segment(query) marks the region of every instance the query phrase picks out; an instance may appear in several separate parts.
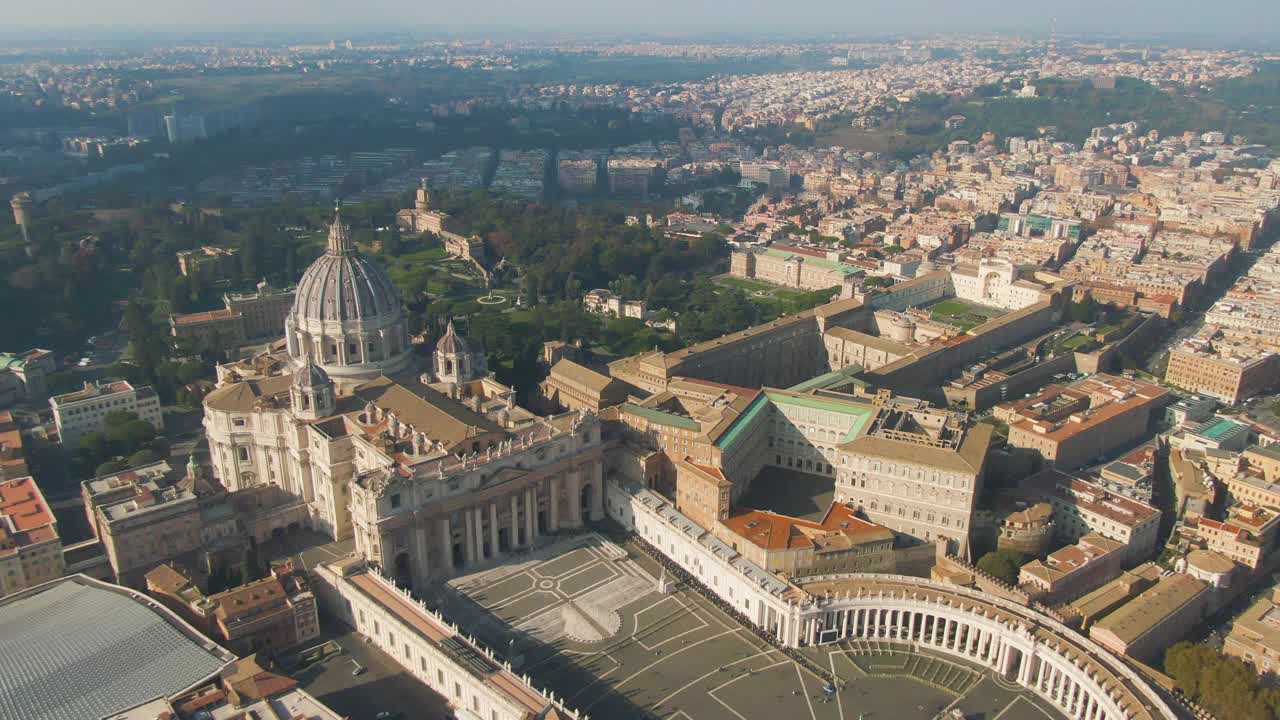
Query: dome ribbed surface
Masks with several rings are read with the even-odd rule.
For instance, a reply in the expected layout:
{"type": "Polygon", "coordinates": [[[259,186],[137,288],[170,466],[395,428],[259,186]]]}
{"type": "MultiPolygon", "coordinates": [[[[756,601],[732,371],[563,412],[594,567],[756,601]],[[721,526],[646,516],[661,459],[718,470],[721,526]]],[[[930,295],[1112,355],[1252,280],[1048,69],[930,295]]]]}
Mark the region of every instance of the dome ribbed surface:
{"type": "Polygon", "coordinates": [[[336,215],[330,228],[327,252],[310,266],[299,281],[296,291],[293,313],[297,318],[325,321],[362,321],[400,313],[401,305],[399,294],[392,281],[383,268],[359,255],[351,241],[348,229],[336,215]]]}
{"type": "Polygon", "coordinates": [[[304,274],[297,287],[294,308],[295,315],[305,318],[332,321],[364,320],[399,313],[400,299],[392,280],[380,266],[356,254],[344,255],[326,254],[314,262],[304,274]]]}
{"type": "Polygon", "coordinates": [[[317,365],[308,357],[306,363],[295,372],[293,378],[295,385],[304,388],[311,388],[324,386],[331,383],[329,375],[318,365],[317,365]]]}
{"type": "Polygon", "coordinates": [[[468,345],[456,332],[453,324],[450,320],[445,335],[441,337],[437,344],[437,352],[453,355],[465,353],[471,351],[468,345]]]}

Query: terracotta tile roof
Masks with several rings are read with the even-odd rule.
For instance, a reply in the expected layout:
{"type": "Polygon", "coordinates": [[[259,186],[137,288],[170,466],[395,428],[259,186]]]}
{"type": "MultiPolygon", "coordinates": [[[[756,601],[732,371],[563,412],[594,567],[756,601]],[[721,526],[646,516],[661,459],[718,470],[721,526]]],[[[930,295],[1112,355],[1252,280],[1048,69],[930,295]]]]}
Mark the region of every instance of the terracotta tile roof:
{"type": "Polygon", "coordinates": [[[766,550],[786,550],[828,547],[832,549],[843,549],[868,542],[892,541],[894,535],[890,530],[857,517],[852,509],[842,504],[833,503],[821,522],[814,522],[761,510],[743,509],[722,522],[729,531],[766,550]]]}

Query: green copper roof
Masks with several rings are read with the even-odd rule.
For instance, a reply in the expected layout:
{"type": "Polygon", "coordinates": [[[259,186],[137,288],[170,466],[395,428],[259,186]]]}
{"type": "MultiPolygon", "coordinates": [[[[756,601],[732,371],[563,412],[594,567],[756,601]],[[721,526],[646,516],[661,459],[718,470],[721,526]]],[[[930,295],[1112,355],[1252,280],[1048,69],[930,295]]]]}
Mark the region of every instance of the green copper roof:
{"type": "Polygon", "coordinates": [[[851,428],[841,442],[847,442],[855,438],[866,424],[875,414],[875,409],[868,406],[853,405],[846,403],[810,396],[792,396],[774,392],[765,392],[771,401],[780,405],[790,405],[804,407],[849,415],[857,416],[851,428]]]}
{"type": "Polygon", "coordinates": [[[693,431],[698,431],[702,428],[696,421],[690,418],[659,410],[628,403],[623,403],[620,407],[622,411],[643,417],[653,423],[670,426],[693,431]]]}
{"type": "Polygon", "coordinates": [[[847,442],[857,437],[876,412],[875,408],[806,395],[795,396],[775,391],[763,391],[721,436],[715,445],[721,449],[729,449],[739,437],[749,428],[760,413],[769,404],[797,406],[855,416],[852,426],[841,442],[847,442]]]}
{"type": "Polygon", "coordinates": [[[786,259],[798,256],[802,258],[805,264],[812,265],[826,269],[835,269],[847,275],[861,273],[862,269],[847,264],[810,256],[777,249],[770,248],[765,250],[765,254],[775,257],[786,259]]]}
{"type": "Polygon", "coordinates": [[[788,389],[792,392],[805,392],[815,389],[827,389],[850,382],[865,388],[869,383],[853,377],[863,371],[862,366],[852,365],[839,370],[823,374],[804,381],[788,389]]]}
{"type": "Polygon", "coordinates": [[[718,449],[729,449],[746,428],[750,427],[755,419],[768,404],[768,399],[765,393],[760,393],[748,407],[719,438],[715,444],[718,449]]]}

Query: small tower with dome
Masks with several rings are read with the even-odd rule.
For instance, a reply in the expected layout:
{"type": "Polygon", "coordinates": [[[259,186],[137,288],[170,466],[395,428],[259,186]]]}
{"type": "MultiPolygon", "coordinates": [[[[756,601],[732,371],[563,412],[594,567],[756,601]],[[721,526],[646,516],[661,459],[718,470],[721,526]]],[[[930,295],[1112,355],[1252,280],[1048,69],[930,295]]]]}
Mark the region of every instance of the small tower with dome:
{"type": "Polygon", "coordinates": [[[437,343],[434,358],[434,373],[438,382],[458,384],[467,382],[483,375],[486,369],[483,356],[475,352],[464,338],[456,332],[452,319],[448,324],[446,332],[437,343]]]}
{"type": "Polygon", "coordinates": [[[299,419],[310,420],[326,417],[334,413],[336,406],[336,394],[334,384],[327,373],[308,356],[301,368],[294,372],[290,392],[291,408],[294,415],[299,419]]]}

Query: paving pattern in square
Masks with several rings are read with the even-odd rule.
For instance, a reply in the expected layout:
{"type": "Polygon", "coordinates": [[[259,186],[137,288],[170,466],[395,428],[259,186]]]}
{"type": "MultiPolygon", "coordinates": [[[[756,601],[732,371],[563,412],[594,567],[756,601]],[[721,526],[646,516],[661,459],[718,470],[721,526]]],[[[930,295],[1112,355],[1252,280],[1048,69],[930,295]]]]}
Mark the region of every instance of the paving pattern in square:
{"type": "Polygon", "coordinates": [[[656,590],[659,567],[643,554],[631,553],[601,537],[589,534],[513,560],[502,566],[451,581],[450,585],[464,596],[444,601],[446,614],[492,647],[505,649],[513,638],[520,658],[519,670],[592,719],[661,718],[675,720],[930,720],[951,706],[1009,720],[1060,720],[1026,692],[1000,685],[982,669],[932,654],[907,652],[873,644],[844,643],[804,649],[814,663],[832,670],[843,682],[831,697],[822,691],[827,682],[760,638],[690,588],[663,595],[656,590]],[[983,696],[988,685],[1000,691],[983,696]]]}

